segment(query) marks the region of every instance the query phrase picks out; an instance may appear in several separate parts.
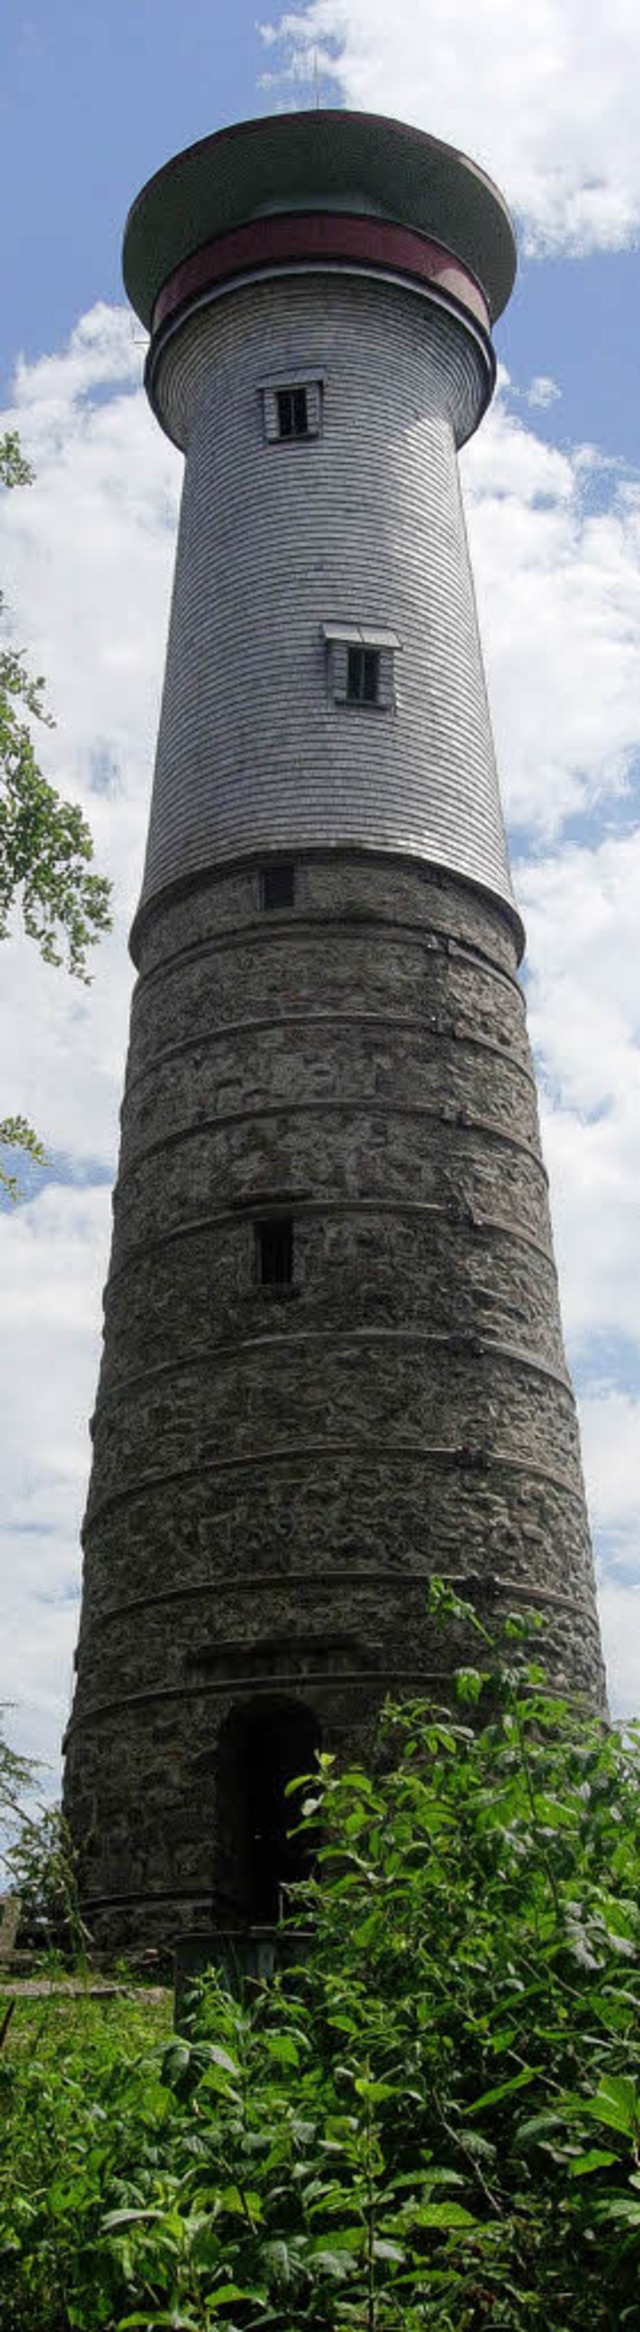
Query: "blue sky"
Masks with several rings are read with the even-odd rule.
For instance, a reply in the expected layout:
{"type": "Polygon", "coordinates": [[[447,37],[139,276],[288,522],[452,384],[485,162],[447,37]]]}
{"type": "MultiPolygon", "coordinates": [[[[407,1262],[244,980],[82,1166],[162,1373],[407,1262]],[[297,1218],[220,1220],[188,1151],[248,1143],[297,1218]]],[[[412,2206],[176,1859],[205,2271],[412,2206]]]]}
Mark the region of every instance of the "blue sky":
{"type": "MultiPolygon", "coordinates": [[[[116,302],[121,296],[120,249],[122,227],[132,195],[169,154],[226,122],[297,100],[298,92],[284,81],[276,92],[260,85],[271,58],[262,38],[255,5],[237,0],[230,11],[211,0],[188,0],[178,13],[163,0],[114,0],[107,11],[41,3],[28,9],[10,0],[10,34],[3,53],[3,87],[0,99],[0,255],[4,292],[0,332],[0,387],[7,392],[18,350],[31,359],[63,342],[79,316],[98,298],[116,302]]],[[[640,374],[640,312],[637,252],[625,249],[581,257],[579,267],[551,261],[543,268],[524,260],[509,311],[499,328],[499,345],[507,365],[527,375],[552,373],[562,378],[564,406],[560,433],[573,430],[632,461],[637,457],[637,406],[631,384],[640,374]]],[[[340,88],[320,71],[322,101],[335,103],[340,88]]],[[[312,59],[299,98],[314,101],[312,59]]]]}
{"type": "Polygon", "coordinates": [[[42,967],[18,936],[0,952],[0,1023],[3,1109],[22,1110],[39,1126],[50,1156],[46,1175],[27,1179],[23,1207],[0,1216],[6,1330],[0,1355],[0,1596],[5,1621],[0,1697],[17,1703],[13,1731],[21,1746],[55,1760],[69,1696],[79,1581],[78,1536],[89,1463],[86,1421],[93,1405],[131,981],[125,938],[139,887],[170,586],[181,465],[148,416],[140,385],[145,346],[121,295],[119,252],[127,206],[147,176],[181,146],[235,118],[320,99],[403,116],[460,145],[492,172],[513,206],[523,256],[515,296],[496,336],[502,371],[497,403],[463,461],[463,479],[498,752],[518,888],[529,936],[527,993],[537,1059],[568,1349],[578,1388],[614,1707],[640,1709],[640,1223],[637,1195],[640,1142],[640,1005],[638,971],[640,688],[640,147],[640,30],[625,0],[541,0],[531,15],[489,0],[335,0],[307,0],[262,31],[245,0],[229,11],[204,0],[113,0],[109,10],[8,3],[0,100],[1,426],[18,425],[38,474],[34,487],[0,501],[0,573],[15,637],[47,679],[58,726],[42,739],[42,762],[56,783],[84,803],[114,889],[116,920],[87,992],[42,967]]]}
{"type": "Polygon", "coordinates": [[[137,188],[171,153],[225,122],[271,107],[257,85],[265,59],[254,7],[241,0],[226,9],[214,0],[187,0],[179,10],[162,0],[111,0],[107,9],[36,0],[36,6],[9,0],[10,33],[3,35],[3,89],[0,101],[2,205],[2,366],[6,379],[20,347],[31,357],[62,342],[78,317],[98,297],[115,301],[122,295],[119,259],[123,220],[137,188]]]}

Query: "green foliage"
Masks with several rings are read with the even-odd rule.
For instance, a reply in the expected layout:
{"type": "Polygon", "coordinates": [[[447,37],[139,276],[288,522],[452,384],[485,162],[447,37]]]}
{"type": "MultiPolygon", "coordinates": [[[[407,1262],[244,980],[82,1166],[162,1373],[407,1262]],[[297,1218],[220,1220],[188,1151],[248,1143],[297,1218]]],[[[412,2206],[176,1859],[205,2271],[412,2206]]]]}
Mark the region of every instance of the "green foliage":
{"type": "Polygon", "coordinates": [[[200,1988],[188,2034],[141,2056],[67,2047],[59,2061],[21,2063],[18,2038],[6,2048],[6,2153],[0,2183],[0,2231],[8,2256],[6,2332],[120,2332],[133,2325],[236,2332],[499,2332],[614,2332],[637,2325],[640,2254],[640,1749],[545,1695],[535,1666],[521,1667],[523,1622],[516,1622],[509,1669],[479,1680],[480,1710],[468,1724],[469,1672],[464,1673],[461,1715],[423,1704],[388,1713],[381,1770],[339,1772],[327,1757],[304,1788],[302,1819],[323,1837],[315,1878],[301,1889],[295,1917],[311,1935],[298,1966],[236,2000],[213,1976],[200,1988]]]}
{"type": "MultiPolygon", "coordinates": [[[[12,1748],[0,1731],[0,1835],[11,1838],[16,1828],[20,1828],[25,1816],[25,1801],[35,1789],[39,1769],[36,1761],[22,1756],[12,1748]]],[[[4,1719],[8,1709],[0,1704],[0,1719],[4,1719]]]]}
{"type": "Polygon", "coordinates": [[[40,1953],[60,1952],[76,1963],[82,1959],[88,1938],[79,1910],[74,1851],[68,1828],[59,1807],[32,1804],[41,1769],[37,1761],[19,1755],[0,1732],[0,1870],[4,1887],[21,1901],[21,1913],[18,1947],[40,1953]]]}
{"type": "Polygon", "coordinates": [[[93,2000],[88,1990],[75,1998],[18,1999],[0,2060],[0,2276],[2,2332],[63,2332],[75,2325],[100,2326],[116,2320],[110,2306],[126,2288],[118,2270],[114,2276],[108,2256],[92,2259],[92,2237],[99,2227],[104,2192],[114,2201],[134,2189],[138,2146],[149,2176],[152,2159],[158,2159],[164,2104],[153,2047],[164,2029],[166,2010],[132,2000],[93,2000]]]}
{"type": "Polygon", "coordinates": [[[5,433],[0,439],[0,483],[9,488],[32,483],[34,473],[21,448],[18,433],[14,431],[5,433]]]}
{"type": "Polygon", "coordinates": [[[11,1890],[20,1898],[21,1914],[18,1942],[20,1949],[41,1953],[59,1953],[76,1966],[82,1959],[89,1939],[79,1908],[74,1847],[60,1806],[39,1807],[33,1815],[23,1814],[17,1835],[5,1851],[4,1858],[11,1890]]]}
{"type": "MultiPolygon", "coordinates": [[[[31,1158],[33,1162],[39,1165],[44,1163],[45,1157],[43,1145],[27,1121],[21,1115],[13,1115],[0,1120],[0,1146],[20,1150],[31,1158]]],[[[6,1195],[14,1201],[19,1195],[19,1183],[17,1177],[8,1173],[0,1166],[0,1189],[4,1189],[6,1195]]]]}
{"type": "Polygon", "coordinates": [[[87,870],[94,854],[90,830],[78,806],[61,800],[40,772],[29,728],[16,710],[19,704],[32,716],[51,725],[42,705],[43,680],[30,681],[21,655],[7,648],[0,652],[0,939],[6,938],[15,898],[19,893],[26,935],[35,940],[45,961],[58,966],[66,958],[69,971],[86,981],[86,950],[109,925],[109,886],[105,878],[87,870]]]}
{"type": "MultiPolygon", "coordinates": [[[[7,645],[0,647],[0,941],[8,936],[14,907],[19,901],[24,928],[48,964],[59,965],[65,960],[69,971],[85,982],[87,951],[110,925],[110,883],[92,870],[93,844],[89,828],[78,806],[62,800],[43,776],[37,760],[29,723],[34,720],[50,727],[54,724],[44,708],[42,678],[30,678],[22,653],[7,645]]],[[[0,484],[9,489],[32,482],[32,472],[21,451],[17,435],[11,432],[0,439],[0,484]]],[[[24,1118],[9,1116],[0,1123],[0,1143],[24,1150],[41,1163],[42,1149],[24,1118]]],[[[17,1194],[16,1179],[0,1169],[0,1184],[11,1197],[17,1194]]]]}

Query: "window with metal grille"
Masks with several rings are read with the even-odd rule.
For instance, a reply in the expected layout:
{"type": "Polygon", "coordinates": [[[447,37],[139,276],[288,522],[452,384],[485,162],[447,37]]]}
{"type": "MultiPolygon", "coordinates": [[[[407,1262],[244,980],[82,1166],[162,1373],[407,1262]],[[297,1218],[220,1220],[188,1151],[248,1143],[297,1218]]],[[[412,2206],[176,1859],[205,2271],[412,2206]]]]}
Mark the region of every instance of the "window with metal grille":
{"type": "Polygon", "coordinates": [[[323,376],[297,372],[284,379],[264,382],[261,388],[263,411],[264,434],[268,442],[301,442],[321,435],[322,414],[323,376]]]}
{"type": "Polygon", "coordinates": [[[293,1276],[293,1222],[291,1216],[276,1216],[264,1219],[256,1224],[257,1272],[258,1282],[262,1287],[281,1290],[292,1285],[293,1276]]]}
{"type": "Polygon", "coordinates": [[[289,863],[282,863],[263,868],[261,875],[261,906],[266,911],[292,907],[294,903],[294,866],[289,863]]]}

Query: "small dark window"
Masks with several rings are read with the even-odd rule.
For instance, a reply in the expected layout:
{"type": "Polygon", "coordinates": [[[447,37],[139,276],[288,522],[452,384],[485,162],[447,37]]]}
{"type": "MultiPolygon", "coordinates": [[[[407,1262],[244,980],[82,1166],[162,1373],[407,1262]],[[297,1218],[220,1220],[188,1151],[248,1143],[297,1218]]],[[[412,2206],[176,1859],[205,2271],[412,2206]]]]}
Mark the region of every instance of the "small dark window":
{"type": "Polygon", "coordinates": [[[305,437],[308,431],[307,387],[295,387],[288,389],[283,389],[277,392],[278,431],[281,439],[305,437]]]}
{"type": "Polygon", "coordinates": [[[293,1277],[293,1218],[286,1216],[277,1216],[260,1221],[256,1226],[258,1282],[263,1287],[281,1289],[291,1286],[293,1277]]]}
{"type": "Polygon", "coordinates": [[[286,443],[301,442],[319,437],[322,429],[323,378],[302,374],[287,380],[263,383],[261,388],[264,434],[268,443],[286,443]]]}
{"type": "Polygon", "coordinates": [[[327,675],[329,692],[336,704],[348,704],[380,710],[395,710],[394,677],[395,656],[402,646],[398,636],[391,629],[338,621],[322,623],[321,632],[327,653],[327,675]]]}
{"type": "Polygon", "coordinates": [[[380,654],[379,650],[350,645],[348,652],[347,687],[347,698],[349,702],[372,704],[378,702],[380,671],[380,654]]]}
{"type": "Polygon", "coordinates": [[[288,862],[263,868],[261,876],[261,903],[264,910],[268,910],[293,907],[294,901],[294,866],[288,862]]]}

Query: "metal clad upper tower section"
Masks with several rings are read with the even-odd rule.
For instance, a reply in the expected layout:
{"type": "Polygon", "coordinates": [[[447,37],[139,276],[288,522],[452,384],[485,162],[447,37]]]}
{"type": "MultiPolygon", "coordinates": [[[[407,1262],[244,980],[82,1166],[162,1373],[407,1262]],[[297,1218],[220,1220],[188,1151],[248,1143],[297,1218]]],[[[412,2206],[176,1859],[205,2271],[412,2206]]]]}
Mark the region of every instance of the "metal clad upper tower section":
{"type": "Polygon", "coordinates": [[[420,860],[462,876],[499,901],[522,939],[512,895],[457,471],[456,449],[473,432],[491,394],[495,369],[489,325],[509,296],[516,263],[512,229],[500,194],[472,162],[424,133],[380,117],[329,111],[275,117],[220,132],[182,153],[150,181],[132,208],[125,236],[125,283],[139,315],[152,328],[146,380],[154,411],[187,458],[163,704],[141,911],[182,884],[263,852],[360,848],[420,860]],[[334,627],[394,637],[394,701],[384,720],[336,713],[327,642],[334,627]],[[265,460],[265,392],[296,378],[317,382],[323,422],[313,442],[280,446],[265,460]]]}
{"type": "Polygon", "coordinates": [[[516,248],[509,214],[499,190],[482,170],[467,157],[427,133],[387,117],[335,108],[274,116],[233,125],[193,144],[153,175],[132,204],[125,229],[123,267],[126,291],[143,324],[152,330],[157,297],[178,266],[211,240],[257,217],[293,209],[363,211],[406,226],[437,241],[461,260],[482,286],[494,321],[508,301],[516,273],[516,248]]]}

